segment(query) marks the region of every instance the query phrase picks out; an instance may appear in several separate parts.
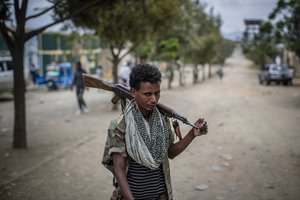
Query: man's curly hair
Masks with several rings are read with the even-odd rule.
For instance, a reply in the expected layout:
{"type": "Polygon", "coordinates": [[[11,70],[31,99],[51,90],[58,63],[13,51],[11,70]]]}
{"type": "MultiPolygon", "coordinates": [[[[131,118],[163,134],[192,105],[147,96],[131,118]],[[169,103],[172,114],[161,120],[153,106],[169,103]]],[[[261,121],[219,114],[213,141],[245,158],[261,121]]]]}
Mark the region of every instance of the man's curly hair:
{"type": "Polygon", "coordinates": [[[155,67],[151,65],[147,64],[138,64],[137,66],[133,68],[131,73],[130,76],[130,82],[129,80],[130,87],[135,89],[138,90],[140,89],[140,83],[142,82],[159,83],[161,82],[161,78],[162,76],[160,71],[155,67]]]}

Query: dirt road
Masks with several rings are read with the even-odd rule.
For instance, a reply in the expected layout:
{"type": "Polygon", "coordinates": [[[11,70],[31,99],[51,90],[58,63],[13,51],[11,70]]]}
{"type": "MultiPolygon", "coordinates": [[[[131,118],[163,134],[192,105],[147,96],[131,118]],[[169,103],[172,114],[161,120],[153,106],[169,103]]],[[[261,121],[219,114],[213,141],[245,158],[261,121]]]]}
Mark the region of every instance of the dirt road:
{"type": "MultiPolygon", "coordinates": [[[[178,157],[171,161],[171,169],[174,194],[174,200],[221,200],[225,199],[236,200],[298,200],[300,195],[300,83],[290,87],[274,85],[268,86],[262,86],[258,84],[256,71],[248,67],[250,63],[237,50],[227,62],[224,78],[221,82],[216,76],[199,84],[182,88],[176,87],[171,90],[163,90],[161,101],[166,103],[193,121],[202,116],[209,122],[209,134],[198,138],[178,157]],[[201,184],[209,188],[202,191],[194,189],[201,184]]],[[[91,90],[86,93],[86,100],[91,110],[87,115],[75,116],[76,105],[74,92],[69,91],[49,92],[43,90],[28,92],[27,97],[28,150],[14,150],[10,148],[13,123],[13,106],[12,101],[4,101],[0,102],[0,199],[7,200],[23,199],[44,200],[102,200],[109,199],[112,189],[111,181],[112,175],[100,165],[109,120],[118,115],[118,112],[112,112],[110,108],[111,93],[100,93],[96,90],[91,90]]],[[[187,126],[181,125],[183,134],[189,130],[187,126]]]]}

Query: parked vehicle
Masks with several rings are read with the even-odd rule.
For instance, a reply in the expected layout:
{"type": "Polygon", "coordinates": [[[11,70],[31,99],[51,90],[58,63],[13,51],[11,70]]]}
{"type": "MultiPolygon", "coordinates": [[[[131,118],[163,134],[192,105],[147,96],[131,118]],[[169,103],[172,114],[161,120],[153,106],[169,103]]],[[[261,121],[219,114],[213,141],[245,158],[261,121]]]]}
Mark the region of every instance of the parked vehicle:
{"type": "Polygon", "coordinates": [[[45,78],[47,86],[49,90],[55,90],[59,88],[63,88],[65,89],[69,88],[72,84],[72,67],[71,63],[67,62],[63,63],[61,63],[57,65],[49,64],[46,68],[47,72],[46,73],[46,78],[45,78]]]}
{"type": "MultiPolygon", "coordinates": [[[[12,64],[12,60],[11,56],[4,56],[0,57],[0,93],[7,92],[13,92],[14,84],[13,68],[12,64]]],[[[25,84],[28,85],[29,83],[29,72],[28,68],[24,68],[24,76],[25,84]]]]}
{"type": "Polygon", "coordinates": [[[293,69],[288,67],[288,65],[284,64],[276,65],[278,64],[268,64],[261,69],[261,71],[258,76],[259,82],[261,84],[265,83],[268,85],[272,83],[270,82],[274,82],[278,84],[282,83],[285,85],[292,85],[293,73],[293,69]]]}

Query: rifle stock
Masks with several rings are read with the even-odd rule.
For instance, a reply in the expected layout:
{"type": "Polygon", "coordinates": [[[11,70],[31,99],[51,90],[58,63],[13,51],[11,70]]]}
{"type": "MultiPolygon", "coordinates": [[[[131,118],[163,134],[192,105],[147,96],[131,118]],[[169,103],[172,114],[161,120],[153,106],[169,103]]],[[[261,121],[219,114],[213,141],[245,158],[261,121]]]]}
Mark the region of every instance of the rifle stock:
{"type": "MultiPolygon", "coordinates": [[[[117,103],[120,98],[123,98],[131,100],[133,99],[129,89],[119,84],[113,84],[99,79],[89,75],[85,74],[83,74],[83,82],[85,87],[89,87],[101,89],[114,92],[117,95],[112,99],[112,103],[117,103]]],[[[164,104],[158,103],[157,106],[161,113],[167,117],[177,119],[186,124],[193,127],[194,128],[198,128],[198,127],[188,121],[187,118],[179,114],[173,109],[166,106],[164,104]]]]}
{"type": "Polygon", "coordinates": [[[85,74],[82,75],[83,79],[83,82],[85,87],[99,88],[105,90],[109,91],[113,91],[113,89],[114,85],[108,82],[106,82],[102,80],[96,78],[92,76],[85,74]]]}

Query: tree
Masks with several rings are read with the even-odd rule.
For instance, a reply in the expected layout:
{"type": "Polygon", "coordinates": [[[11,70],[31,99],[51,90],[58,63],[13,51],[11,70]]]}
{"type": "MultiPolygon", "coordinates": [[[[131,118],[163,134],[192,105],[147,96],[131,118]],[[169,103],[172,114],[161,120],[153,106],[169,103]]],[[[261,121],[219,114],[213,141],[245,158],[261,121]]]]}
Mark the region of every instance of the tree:
{"type": "Polygon", "coordinates": [[[243,50],[246,55],[257,64],[261,66],[264,66],[268,61],[273,60],[273,59],[277,53],[276,46],[277,41],[276,40],[271,23],[267,22],[261,24],[259,31],[259,33],[255,34],[253,39],[244,44],[243,45],[243,50]]]}
{"type": "Polygon", "coordinates": [[[142,43],[138,45],[138,46],[135,50],[135,64],[137,64],[139,59],[142,60],[152,59],[154,57],[155,53],[155,45],[153,41],[143,41],[142,43]]]}
{"type": "MultiPolygon", "coordinates": [[[[195,1],[186,7],[186,11],[187,25],[189,31],[187,36],[189,36],[187,41],[184,45],[186,50],[183,55],[185,59],[193,64],[194,83],[198,83],[198,66],[200,63],[203,67],[202,80],[204,80],[205,76],[204,71],[206,63],[211,63],[216,55],[218,50],[218,45],[222,39],[220,32],[221,18],[218,16],[214,16],[212,8],[208,16],[205,12],[206,5],[195,1]]],[[[211,67],[209,64],[209,75],[210,77],[211,67]]]]}
{"type": "Polygon", "coordinates": [[[164,33],[180,20],[181,7],[183,0],[163,0],[159,1],[151,0],[146,1],[134,0],[128,1],[122,0],[104,9],[95,9],[88,14],[83,15],[79,15],[73,18],[72,19],[76,25],[86,27],[95,30],[101,41],[109,48],[112,55],[111,61],[113,65],[113,81],[116,82],[118,81],[117,73],[118,65],[120,62],[126,55],[139,49],[141,44],[149,44],[150,41],[154,41],[160,35],[164,33]],[[85,25],[85,21],[91,22],[85,25]],[[126,50],[127,51],[122,54],[122,50],[126,50]]]}
{"type": "Polygon", "coordinates": [[[201,64],[203,69],[202,78],[202,80],[205,80],[205,73],[204,71],[206,62],[207,63],[209,63],[209,78],[211,75],[211,71],[210,64],[217,53],[217,42],[218,40],[216,35],[212,33],[211,34],[203,36],[198,38],[193,45],[191,55],[193,56],[192,59],[194,62],[194,83],[197,83],[198,79],[197,80],[198,76],[196,73],[198,73],[198,64],[201,64]]]}
{"type": "Polygon", "coordinates": [[[64,17],[55,16],[54,21],[33,30],[26,30],[26,25],[30,20],[35,19],[51,11],[59,8],[62,9],[68,7],[69,3],[67,0],[47,0],[52,5],[47,8],[42,9],[38,13],[28,16],[27,10],[28,6],[28,0],[2,0],[0,3],[0,30],[12,57],[12,62],[14,69],[14,121],[13,144],[14,148],[27,148],[26,127],[26,118],[25,95],[24,69],[23,62],[24,50],[25,42],[34,36],[40,34],[48,28],[64,21],[82,12],[95,5],[100,3],[103,5],[110,0],[91,0],[81,1],[81,7],[70,12],[66,11],[64,17]]]}
{"type": "Polygon", "coordinates": [[[161,59],[164,60],[168,61],[171,60],[176,60],[178,58],[179,52],[179,43],[177,38],[170,38],[160,41],[158,53],[159,54],[161,59]]]}
{"type": "MultiPolygon", "coordinates": [[[[163,34],[177,22],[178,22],[180,18],[181,8],[182,3],[186,0],[163,0],[159,1],[151,0],[146,1],[134,0],[129,1],[121,0],[114,4],[104,9],[100,8],[95,8],[90,12],[72,18],[72,21],[78,26],[82,26],[94,30],[102,42],[110,50],[112,57],[111,61],[113,65],[112,73],[114,83],[118,82],[118,66],[122,59],[131,52],[135,52],[141,45],[153,40],[159,35],[163,34]],[[84,22],[89,21],[89,24],[84,22]]],[[[117,105],[113,106],[113,110],[117,109],[117,105]]]]}
{"type": "MultiPolygon", "coordinates": [[[[268,61],[274,59],[279,50],[275,48],[278,43],[284,43],[287,48],[295,52],[298,57],[300,57],[300,0],[278,0],[277,5],[271,13],[270,13],[268,21],[261,24],[259,33],[255,35],[253,40],[246,42],[243,46],[244,53],[257,64],[264,65],[268,61]]],[[[246,33],[245,35],[246,39],[247,37],[246,33]]]]}
{"type": "Polygon", "coordinates": [[[278,38],[276,39],[280,41],[286,43],[289,49],[295,52],[298,57],[300,57],[300,1],[298,0],[278,0],[277,5],[273,11],[271,12],[269,16],[270,22],[274,24],[275,33],[273,34],[278,38]]]}
{"type": "Polygon", "coordinates": [[[178,59],[179,51],[179,43],[177,38],[171,38],[167,39],[160,41],[159,46],[158,52],[157,52],[161,60],[163,60],[167,61],[167,72],[168,84],[168,88],[171,89],[171,84],[173,80],[174,76],[174,64],[176,59],[178,59]]]}
{"type": "Polygon", "coordinates": [[[224,65],[226,58],[230,56],[233,52],[235,46],[235,42],[229,40],[223,39],[219,44],[218,51],[216,57],[214,59],[214,63],[217,64],[224,65]]]}

